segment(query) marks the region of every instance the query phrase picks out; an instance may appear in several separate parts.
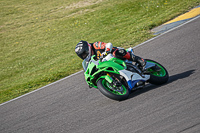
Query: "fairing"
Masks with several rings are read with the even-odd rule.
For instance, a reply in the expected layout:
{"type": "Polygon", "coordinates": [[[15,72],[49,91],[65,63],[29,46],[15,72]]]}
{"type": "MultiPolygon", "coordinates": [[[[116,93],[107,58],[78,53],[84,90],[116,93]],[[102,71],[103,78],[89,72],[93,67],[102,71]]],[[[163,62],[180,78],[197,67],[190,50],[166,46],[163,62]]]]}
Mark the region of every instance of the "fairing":
{"type": "Polygon", "coordinates": [[[99,79],[104,78],[110,82],[112,82],[112,79],[107,75],[101,75],[102,72],[105,72],[119,74],[123,76],[126,80],[127,81],[129,90],[133,89],[136,83],[140,81],[146,81],[151,77],[148,75],[144,75],[144,77],[143,77],[138,74],[137,73],[126,70],[126,65],[124,61],[117,58],[111,58],[107,61],[102,62],[98,60],[97,62],[94,58],[96,56],[92,56],[90,61],[88,63],[85,61],[82,62],[85,71],[84,76],[85,74],[85,79],[87,83],[89,86],[97,88],[97,86],[96,84],[99,79]]]}

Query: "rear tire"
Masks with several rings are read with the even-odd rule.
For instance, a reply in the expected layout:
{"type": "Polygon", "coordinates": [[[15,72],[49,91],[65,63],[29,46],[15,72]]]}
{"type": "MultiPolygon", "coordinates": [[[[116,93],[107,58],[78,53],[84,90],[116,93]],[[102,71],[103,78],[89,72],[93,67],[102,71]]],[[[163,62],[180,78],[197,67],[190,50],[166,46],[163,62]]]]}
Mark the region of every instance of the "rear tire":
{"type": "Polygon", "coordinates": [[[144,59],[148,62],[151,62],[156,64],[162,69],[160,71],[156,72],[150,73],[150,79],[147,81],[152,84],[159,85],[163,84],[167,82],[169,78],[168,72],[165,68],[164,66],[163,66],[159,63],[155,61],[148,59],[144,59]]]}
{"type": "Polygon", "coordinates": [[[121,101],[127,99],[129,96],[129,91],[123,84],[122,86],[123,90],[123,94],[117,94],[111,91],[113,90],[109,89],[106,84],[109,83],[104,79],[100,79],[97,83],[98,88],[101,93],[107,97],[111,99],[121,101]]]}

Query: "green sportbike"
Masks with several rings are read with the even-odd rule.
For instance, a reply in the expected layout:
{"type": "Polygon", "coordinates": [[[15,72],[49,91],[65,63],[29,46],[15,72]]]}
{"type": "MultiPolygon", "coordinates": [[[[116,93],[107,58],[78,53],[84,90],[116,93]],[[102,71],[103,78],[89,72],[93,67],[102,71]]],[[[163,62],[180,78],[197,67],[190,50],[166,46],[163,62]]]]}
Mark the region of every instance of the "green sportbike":
{"type": "MultiPolygon", "coordinates": [[[[85,79],[90,88],[91,87],[98,88],[98,89],[102,94],[111,99],[120,101],[128,98],[130,93],[134,90],[144,87],[146,83],[150,83],[152,84],[159,85],[163,84],[167,82],[169,77],[167,70],[159,63],[155,61],[149,59],[145,59],[146,61],[146,65],[144,69],[144,71],[142,71],[138,68],[138,64],[130,61],[126,60],[125,61],[114,57],[112,54],[102,56],[98,61],[97,59],[95,55],[94,55],[89,59],[85,59],[82,63],[83,67],[85,71],[84,73],[85,79]]],[[[130,48],[126,51],[131,51],[133,54],[133,50],[134,49],[130,48]]]]}

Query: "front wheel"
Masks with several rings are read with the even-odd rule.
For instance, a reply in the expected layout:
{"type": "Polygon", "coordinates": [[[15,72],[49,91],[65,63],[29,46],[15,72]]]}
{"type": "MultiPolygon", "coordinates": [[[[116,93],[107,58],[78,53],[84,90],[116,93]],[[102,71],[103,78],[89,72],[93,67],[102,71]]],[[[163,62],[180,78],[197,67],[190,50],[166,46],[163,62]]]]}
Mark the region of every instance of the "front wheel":
{"type": "Polygon", "coordinates": [[[168,81],[169,77],[168,73],[164,66],[163,66],[159,63],[155,61],[148,59],[144,59],[148,62],[150,62],[156,64],[160,69],[159,71],[155,71],[150,68],[148,71],[150,72],[150,79],[147,81],[152,84],[159,85],[166,83],[168,81]]]}
{"type": "Polygon", "coordinates": [[[97,83],[98,88],[101,93],[111,99],[121,101],[127,99],[129,96],[129,90],[123,85],[122,85],[118,87],[114,86],[111,84],[105,79],[100,79],[97,83]]]}

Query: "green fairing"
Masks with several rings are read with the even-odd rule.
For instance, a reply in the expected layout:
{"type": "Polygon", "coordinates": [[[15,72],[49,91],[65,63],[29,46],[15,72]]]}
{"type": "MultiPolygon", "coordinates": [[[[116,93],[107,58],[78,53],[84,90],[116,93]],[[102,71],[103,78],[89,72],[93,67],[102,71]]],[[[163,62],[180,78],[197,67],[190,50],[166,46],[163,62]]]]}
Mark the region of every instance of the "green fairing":
{"type": "Polygon", "coordinates": [[[104,62],[100,62],[98,66],[96,67],[99,69],[111,67],[114,69],[119,70],[123,70],[124,68],[124,67],[112,61],[108,61],[104,62]]]}
{"type": "Polygon", "coordinates": [[[91,60],[88,65],[87,69],[84,74],[85,75],[85,79],[88,85],[92,87],[97,88],[96,83],[99,79],[104,78],[108,75],[104,75],[100,77],[98,77],[98,74],[102,72],[107,72],[119,74],[119,72],[117,71],[121,70],[126,69],[126,65],[124,61],[116,58],[112,58],[108,61],[102,62],[99,61],[98,63],[99,63],[98,65],[93,62],[92,61],[92,60],[95,61],[94,58],[95,57],[94,54],[91,58],[91,60]],[[93,80],[95,77],[96,79],[93,82],[93,80]],[[109,67],[111,68],[113,69],[109,69],[109,67]]]}

